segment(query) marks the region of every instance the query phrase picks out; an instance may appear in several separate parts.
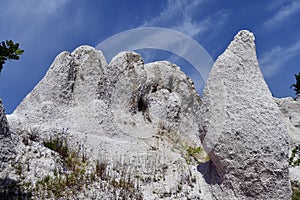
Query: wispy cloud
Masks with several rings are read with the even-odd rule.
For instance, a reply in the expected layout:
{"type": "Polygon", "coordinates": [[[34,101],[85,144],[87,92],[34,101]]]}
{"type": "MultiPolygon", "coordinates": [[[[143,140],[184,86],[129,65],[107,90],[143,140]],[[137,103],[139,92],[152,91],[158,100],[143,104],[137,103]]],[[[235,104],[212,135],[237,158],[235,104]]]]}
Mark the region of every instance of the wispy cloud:
{"type": "Polygon", "coordinates": [[[271,1],[268,3],[267,10],[275,10],[279,9],[286,4],[288,4],[292,2],[293,1],[295,0],[274,0],[272,1],[271,1]]]}
{"type": "Polygon", "coordinates": [[[44,18],[48,17],[50,15],[54,15],[58,10],[60,8],[70,2],[70,0],[43,0],[39,1],[33,0],[21,1],[15,0],[17,1],[4,1],[2,5],[5,9],[0,13],[5,13],[5,12],[13,14],[12,18],[13,17],[19,16],[21,15],[25,17],[38,16],[44,18]]]}
{"type": "Polygon", "coordinates": [[[12,35],[19,32],[19,35],[33,34],[33,31],[38,31],[47,24],[48,20],[57,16],[58,16],[66,4],[67,5],[71,0],[40,0],[42,1],[30,0],[23,1],[21,0],[11,1],[5,0],[1,5],[0,17],[5,19],[0,22],[1,27],[8,27],[5,31],[7,34],[12,35]]]}
{"type": "Polygon", "coordinates": [[[284,66],[289,60],[297,55],[300,55],[300,39],[293,44],[293,45],[286,47],[284,47],[278,46],[265,53],[259,60],[260,66],[261,64],[263,74],[267,77],[270,77],[278,73],[284,66]]]}
{"type": "Polygon", "coordinates": [[[206,16],[202,18],[197,15],[203,6],[209,2],[208,0],[198,0],[194,1],[184,0],[168,0],[166,8],[156,17],[150,20],[145,22],[142,26],[157,26],[170,28],[186,34],[191,37],[197,36],[213,28],[217,28],[219,26],[225,21],[229,14],[229,12],[222,10],[210,16],[206,16]]]}
{"type": "Polygon", "coordinates": [[[221,26],[223,25],[230,13],[231,12],[229,12],[225,10],[220,10],[214,14],[206,17],[199,21],[196,21],[191,18],[193,17],[187,16],[182,19],[181,23],[178,25],[171,27],[173,29],[179,31],[188,35],[192,37],[206,32],[212,29],[216,29],[221,26]]]}
{"type": "Polygon", "coordinates": [[[156,17],[151,19],[152,20],[147,21],[142,25],[145,26],[151,26],[155,25],[160,24],[164,26],[169,25],[170,21],[174,22],[174,18],[176,18],[181,17],[179,18],[185,17],[191,13],[197,7],[205,3],[207,1],[205,0],[188,1],[186,0],[168,0],[166,8],[156,17]]]}
{"type": "MultiPolygon", "coordinates": [[[[286,5],[281,4],[283,3],[278,3],[276,0],[275,3],[270,5],[269,9],[277,9],[277,11],[270,19],[265,22],[264,21],[264,26],[270,29],[270,28],[274,28],[279,26],[278,25],[286,21],[295,14],[300,11],[300,0],[295,0],[291,2],[290,2],[286,5]]],[[[285,2],[286,4],[286,1],[285,2]]]]}

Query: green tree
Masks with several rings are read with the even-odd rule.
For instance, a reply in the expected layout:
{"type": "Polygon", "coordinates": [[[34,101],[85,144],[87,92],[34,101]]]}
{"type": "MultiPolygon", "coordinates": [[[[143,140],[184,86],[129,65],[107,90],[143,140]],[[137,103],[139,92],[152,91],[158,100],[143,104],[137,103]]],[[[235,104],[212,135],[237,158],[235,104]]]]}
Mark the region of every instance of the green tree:
{"type": "Polygon", "coordinates": [[[296,82],[296,83],[291,85],[292,88],[293,86],[294,91],[295,89],[296,95],[300,95],[300,72],[297,74],[295,74],[296,82]]]}
{"type": "Polygon", "coordinates": [[[7,40],[4,42],[3,40],[0,44],[0,74],[3,67],[3,66],[7,60],[11,60],[11,59],[15,60],[19,60],[19,55],[23,55],[21,54],[25,51],[20,49],[19,48],[19,43],[15,43],[11,40],[7,40]]]}

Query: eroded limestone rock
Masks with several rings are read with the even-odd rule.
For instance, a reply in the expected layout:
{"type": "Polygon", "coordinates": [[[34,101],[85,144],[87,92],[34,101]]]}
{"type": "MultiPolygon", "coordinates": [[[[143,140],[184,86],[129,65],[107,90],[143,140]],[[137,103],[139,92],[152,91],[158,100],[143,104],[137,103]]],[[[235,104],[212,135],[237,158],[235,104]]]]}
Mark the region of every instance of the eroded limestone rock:
{"type": "MultiPolygon", "coordinates": [[[[109,164],[108,168],[113,169],[109,174],[117,179],[120,175],[116,167],[122,167],[123,161],[127,171],[134,171],[134,177],[138,177],[139,187],[143,193],[145,199],[192,199],[208,197],[210,194],[205,193],[204,181],[196,170],[194,160],[187,162],[185,158],[188,149],[198,149],[201,145],[197,137],[198,130],[196,110],[200,105],[200,99],[191,80],[181,71],[179,67],[168,62],[158,62],[145,64],[139,54],[132,52],[122,52],[115,56],[108,65],[101,52],[91,47],[83,46],[72,52],[63,52],[57,56],[46,75],[8,118],[12,128],[17,131],[29,127],[38,129],[37,133],[41,140],[62,134],[68,138],[68,144],[75,149],[82,148],[93,159],[105,158],[109,164]],[[68,129],[68,134],[62,131],[68,129]]],[[[102,191],[98,193],[107,193],[107,197],[112,191],[102,191]]]]}
{"type": "MultiPolygon", "coordinates": [[[[15,147],[13,142],[7,121],[7,120],[3,105],[2,106],[2,101],[0,98],[0,171],[2,171],[15,156],[15,150],[14,152],[15,147]]],[[[1,180],[1,176],[0,178],[1,180]]]]}
{"type": "Polygon", "coordinates": [[[263,78],[257,61],[253,34],[248,31],[240,31],[235,37],[226,50],[216,61],[211,71],[203,93],[203,103],[201,107],[202,116],[200,137],[206,150],[210,157],[214,167],[219,177],[218,182],[210,182],[214,199],[281,199],[291,199],[291,189],[289,180],[288,163],[288,144],[287,129],[281,118],[279,110],[263,78]]]}
{"type": "Polygon", "coordinates": [[[300,101],[295,100],[290,97],[286,97],[288,98],[280,98],[282,99],[275,98],[275,102],[276,102],[281,112],[281,115],[283,120],[287,126],[290,140],[290,144],[289,142],[291,148],[294,148],[295,145],[299,145],[300,143],[300,101]]]}

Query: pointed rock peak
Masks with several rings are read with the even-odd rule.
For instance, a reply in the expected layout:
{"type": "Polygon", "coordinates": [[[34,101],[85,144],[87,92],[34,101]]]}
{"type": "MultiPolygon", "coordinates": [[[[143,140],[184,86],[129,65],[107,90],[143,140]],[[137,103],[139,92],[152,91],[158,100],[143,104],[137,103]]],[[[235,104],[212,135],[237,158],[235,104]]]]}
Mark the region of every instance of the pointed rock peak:
{"type": "Polygon", "coordinates": [[[241,44],[245,49],[243,50],[248,50],[250,48],[255,48],[255,42],[254,44],[255,39],[254,34],[251,32],[247,30],[241,30],[243,31],[239,31],[234,38],[234,39],[229,46],[228,49],[236,48],[236,46],[240,46],[241,44]]]}
{"type": "Polygon", "coordinates": [[[230,44],[226,50],[231,52],[243,60],[255,59],[256,61],[256,54],[255,39],[254,34],[250,32],[247,30],[243,30],[238,32],[234,39],[230,44]]]}
{"type": "Polygon", "coordinates": [[[287,130],[281,118],[278,107],[275,103],[266,83],[264,80],[257,61],[253,34],[248,31],[240,31],[235,37],[227,49],[216,61],[211,71],[204,90],[201,108],[201,116],[200,127],[202,127],[200,137],[206,151],[209,155],[222,181],[218,186],[212,186],[215,195],[223,199],[266,199],[276,197],[279,199],[290,199],[290,188],[288,172],[288,143],[287,130]],[[271,185],[272,180],[276,180],[276,185],[271,185]]]}
{"type": "Polygon", "coordinates": [[[89,46],[80,46],[70,53],[71,52],[64,51],[57,56],[44,77],[34,89],[24,99],[14,112],[15,116],[21,116],[22,118],[29,119],[29,123],[35,123],[37,120],[41,122],[46,121],[59,113],[60,113],[62,117],[65,112],[64,107],[69,107],[75,104],[84,104],[97,98],[96,92],[98,88],[99,77],[107,73],[107,63],[101,51],[89,46]]]}
{"type": "Polygon", "coordinates": [[[247,30],[241,30],[241,32],[240,30],[234,38],[234,41],[251,42],[254,42],[255,38],[253,33],[247,30]]]}

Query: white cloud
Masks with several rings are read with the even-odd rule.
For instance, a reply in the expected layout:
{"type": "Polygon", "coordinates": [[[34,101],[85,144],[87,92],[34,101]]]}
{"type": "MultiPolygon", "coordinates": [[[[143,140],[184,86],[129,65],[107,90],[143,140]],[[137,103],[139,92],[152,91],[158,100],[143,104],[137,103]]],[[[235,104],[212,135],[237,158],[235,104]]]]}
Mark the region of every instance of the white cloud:
{"type": "Polygon", "coordinates": [[[58,10],[60,8],[70,2],[70,0],[42,0],[38,1],[34,0],[28,0],[24,1],[19,0],[15,1],[8,1],[4,2],[2,6],[4,6],[5,10],[1,13],[9,13],[13,14],[13,18],[21,16],[26,17],[38,16],[40,18],[39,19],[48,17],[55,14],[58,10]]]}
{"type": "Polygon", "coordinates": [[[209,30],[213,29],[217,29],[223,25],[230,13],[228,11],[222,10],[214,14],[206,17],[200,21],[193,20],[191,16],[187,16],[183,19],[181,24],[172,27],[170,28],[179,31],[188,35],[191,37],[199,35],[209,30]]]}
{"type": "Polygon", "coordinates": [[[268,10],[276,10],[280,8],[284,5],[290,3],[291,1],[295,1],[293,0],[274,0],[270,2],[269,3],[267,7],[268,10]]]}
{"type": "Polygon", "coordinates": [[[278,46],[267,52],[259,59],[260,66],[261,64],[263,74],[267,77],[270,77],[278,73],[283,66],[292,58],[297,55],[300,55],[300,40],[298,40],[292,45],[288,47],[284,47],[278,46]]]}
{"type": "Polygon", "coordinates": [[[194,8],[204,3],[206,1],[204,0],[189,1],[187,0],[168,0],[166,8],[156,17],[144,23],[143,26],[153,26],[159,24],[166,25],[172,21],[174,22],[174,18],[181,17],[179,18],[186,17],[194,10],[194,8]]]}
{"type": "Polygon", "coordinates": [[[42,27],[46,26],[48,20],[54,17],[59,16],[60,12],[71,0],[41,0],[37,1],[35,0],[31,0],[21,1],[23,0],[9,1],[8,0],[1,3],[2,9],[0,13],[0,17],[5,19],[0,22],[0,27],[6,27],[5,32],[9,35],[13,35],[17,34],[20,36],[29,35],[36,31],[41,31],[42,27]]]}
{"type": "Polygon", "coordinates": [[[198,0],[194,1],[182,0],[168,0],[166,8],[156,17],[150,20],[145,22],[142,26],[157,26],[170,28],[186,34],[191,37],[197,36],[213,28],[216,28],[223,24],[229,14],[229,12],[222,10],[210,16],[206,16],[206,17],[199,20],[199,18],[195,18],[196,14],[199,14],[199,10],[202,8],[200,7],[209,1],[205,0],[198,0]]]}
{"type": "Polygon", "coordinates": [[[277,2],[276,1],[273,5],[272,3],[269,8],[274,9],[280,7],[278,11],[274,14],[272,18],[266,21],[264,24],[267,28],[271,28],[278,27],[279,24],[282,23],[291,17],[295,14],[300,11],[300,2],[299,0],[295,0],[293,1],[287,5],[280,4],[277,2]]]}

